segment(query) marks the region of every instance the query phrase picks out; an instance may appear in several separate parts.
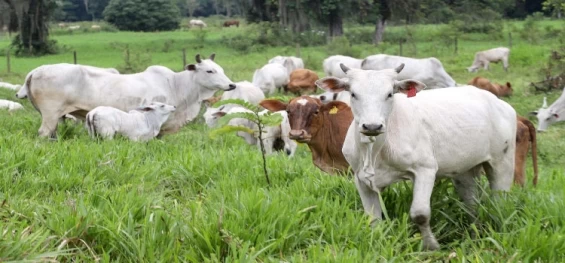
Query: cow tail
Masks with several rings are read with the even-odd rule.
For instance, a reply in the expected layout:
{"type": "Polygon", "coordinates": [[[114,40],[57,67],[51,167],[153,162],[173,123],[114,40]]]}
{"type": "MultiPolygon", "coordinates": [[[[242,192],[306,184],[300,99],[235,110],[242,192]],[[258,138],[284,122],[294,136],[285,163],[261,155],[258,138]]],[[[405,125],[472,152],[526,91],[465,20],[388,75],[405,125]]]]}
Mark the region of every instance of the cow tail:
{"type": "Polygon", "coordinates": [[[87,114],[87,118],[86,122],[87,128],[91,137],[95,138],[97,136],[96,132],[95,121],[95,113],[89,113],[91,114],[87,114]]]}
{"type": "Polygon", "coordinates": [[[532,154],[533,167],[534,171],[533,185],[536,186],[538,181],[538,172],[537,151],[537,144],[536,131],[535,127],[529,120],[525,120],[524,122],[528,127],[530,135],[531,146],[532,154]]]}
{"type": "Polygon", "coordinates": [[[27,89],[27,95],[33,107],[41,114],[41,112],[38,107],[37,105],[34,97],[31,90],[32,86],[32,81],[33,73],[30,73],[27,77],[25,81],[23,87],[22,85],[21,89],[27,89]]]}

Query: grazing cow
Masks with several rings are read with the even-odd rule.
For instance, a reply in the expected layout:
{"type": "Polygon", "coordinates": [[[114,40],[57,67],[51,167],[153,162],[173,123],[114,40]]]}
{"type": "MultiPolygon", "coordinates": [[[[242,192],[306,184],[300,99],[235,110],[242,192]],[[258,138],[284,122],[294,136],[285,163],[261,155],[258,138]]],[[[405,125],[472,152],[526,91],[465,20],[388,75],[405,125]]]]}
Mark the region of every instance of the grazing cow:
{"type": "Polygon", "coordinates": [[[66,28],[67,26],[67,24],[65,23],[60,23],[57,25],[61,28],[66,28]]]}
{"type": "Polygon", "coordinates": [[[495,83],[491,83],[488,79],[478,76],[474,78],[468,83],[468,84],[484,90],[486,90],[494,94],[495,96],[500,97],[508,97],[512,95],[513,94],[513,90],[511,84],[508,82],[504,85],[499,84],[495,83]]]}
{"type": "Polygon", "coordinates": [[[531,115],[537,116],[538,122],[538,129],[537,127],[538,132],[544,132],[548,127],[550,125],[557,122],[565,121],[565,87],[562,94],[553,104],[551,104],[548,108],[547,104],[547,100],[544,96],[543,104],[541,108],[536,111],[530,112],[531,115]]]}
{"type": "MultiPolygon", "coordinates": [[[[24,84],[19,90],[16,94],[17,99],[23,99],[28,98],[28,92],[27,85],[24,84]]],[[[119,74],[119,71],[113,68],[100,68],[84,65],[81,66],[95,70],[102,70],[108,72],[108,73],[119,74]]],[[[31,76],[35,71],[44,67],[51,67],[51,65],[45,65],[37,68],[28,73],[26,77],[26,79],[30,78],[31,76]]],[[[72,64],[68,64],[66,65],[70,65],[72,64]]],[[[63,64],[65,63],[60,63],[63,64]]]]}
{"type": "Polygon", "coordinates": [[[289,81],[289,76],[286,69],[283,65],[276,63],[271,63],[263,66],[261,69],[255,70],[252,83],[263,91],[266,96],[273,94],[277,88],[283,87],[287,85],[289,81]]]}
{"type": "Polygon", "coordinates": [[[521,116],[517,116],[517,125],[516,144],[515,163],[514,182],[519,185],[523,187],[525,183],[526,165],[526,160],[528,151],[531,144],[533,167],[534,172],[533,185],[535,186],[537,185],[538,177],[537,154],[536,131],[534,125],[527,119],[521,116]]]}
{"type": "Polygon", "coordinates": [[[482,51],[476,53],[472,66],[466,69],[470,72],[476,72],[482,66],[485,70],[489,70],[489,63],[496,63],[502,61],[505,72],[508,68],[508,61],[510,50],[505,47],[500,47],[482,51]]]}
{"type": "Polygon", "coordinates": [[[72,25],[74,26],[69,26],[68,29],[71,30],[76,30],[80,29],[81,26],[79,25],[72,25]]]}
{"type": "Polygon", "coordinates": [[[456,87],[456,82],[445,70],[441,62],[437,59],[433,57],[419,59],[381,54],[369,56],[362,62],[361,68],[367,70],[380,70],[393,68],[403,63],[405,66],[404,70],[398,74],[398,80],[413,79],[424,83],[428,89],[452,87],[456,87]]]}
{"type": "Polygon", "coordinates": [[[467,206],[473,207],[475,201],[476,179],[480,174],[481,168],[485,170],[492,190],[510,190],[513,180],[516,137],[516,112],[510,105],[488,92],[469,86],[450,89],[438,89],[421,92],[425,87],[424,83],[409,79],[398,81],[396,79],[404,66],[402,63],[397,69],[371,70],[350,69],[340,64],[349,79],[348,83],[332,76],[321,79],[316,84],[328,91],[350,91],[352,95],[351,106],[354,118],[344,141],[343,154],[355,173],[355,182],[365,211],[375,219],[382,219],[382,210],[378,195],[387,186],[397,181],[410,179],[414,183],[410,217],[420,230],[424,249],[438,249],[439,245],[430,227],[431,206],[430,200],[435,180],[439,178],[451,178],[459,195],[467,206]]]}
{"type": "Polygon", "coordinates": [[[323,61],[323,66],[324,72],[326,76],[331,76],[339,78],[347,77],[346,76],[341,69],[339,65],[341,62],[345,65],[350,68],[360,69],[363,60],[347,56],[339,55],[335,55],[327,58],[323,61]]]}
{"type": "Polygon", "coordinates": [[[312,153],[312,160],[315,166],[327,173],[332,174],[343,173],[347,172],[349,165],[345,159],[342,152],[343,143],[348,129],[353,117],[350,107],[344,103],[337,101],[326,104],[322,104],[320,100],[306,96],[294,98],[287,104],[276,100],[264,100],[259,104],[270,111],[287,111],[291,129],[289,138],[307,144],[312,153]]]}
{"type": "Polygon", "coordinates": [[[285,93],[289,91],[299,96],[303,94],[310,94],[315,92],[317,88],[315,83],[319,78],[317,74],[314,71],[306,69],[295,69],[290,75],[290,79],[286,89],[285,88],[285,93]]]}
{"type": "Polygon", "coordinates": [[[62,64],[49,65],[37,69],[27,77],[24,85],[27,85],[29,99],[42,116],[42,123],[38,134],[43,137],[56,137],[57,120],[62,116],[68,113],[83,120],[87,112],[98,106],[110,106],[124,111],[128,111],[155,101],[165,103],[178,108],[163,125],[161,129],[162,134],[175,132],[197,116],[203,99],[211,97],[215,91],[236,89],[235,85],[224,73],[223,69],[213,61],[215,54],[208,59],[201,60],[200,55],[195,56],[197,64],[187,65],[185,71],[176,73],[167,68],[159,66],[153,66],[140,73],[123,75],[109,73],[99,69],[93,69],[78,65],[62,64]]]}
{"type": "Polygon", "coordinates": [[[141,107],[138,109],[127,112],[111,107],[103,106],[96,107],[86,115],[86,127],[92,137],[100,136],[104,138],[112,139],[116,133],[123,135],[134,141],[147,141],[155,137],[159,134],[162,125],[176,109],[177,107],[158,102],[154,102],[149,105],[141,107]]]}
{"type": "Polygon", "coordinates": [[[0,88],[4,88],[13,90],[17,90],[21,88],[21,85],[8,83],[6,82],[0,82],[0,88]]]}
{"type": "MultiPolygon", "coordinates": [[[[287,155],[291,157],[294,155],[297,147],[297,143],[289,139],[290,127],[287,111],[278,111],[274,114],[280,114],[283,118],[281,124],[276,126],[266,126],[263,130],[263,144],[265,147],[265,153],[270,154],[276,151],[284,150],[287,155]]],[[[256,132],[253,135],[242,131],[238,131],[237,135],[245,140],[248,144],[252,145],[256,144],[259,149],[261,149],[259,140],[257,140],[258,128],[256,124],[244,118],[235,118],[230,120],[228,124],[234,126],[244,126],[256,132]]],[[[208,108],[204,116],[206,122],[209,127],[215,127],[217,123],[218,119],[228,114],[243,112],[252,112],[247,109],[237,106],[233,107],[229,110],[224,110],[224,106],[217,108],[208,108]]],[[[268,112],[268,110],[264,110],[258,114],[262,115],[268,112]]]]}
{"type": "Polygon", "coordinates": [[[304,67],[304,63],[302,59],[297,57],[291,56],[276,56],[274,57],[267,62],[270,63],[275,63],[283,65],[286,69],[289,76],[294,70],[299,69],[303,69],[304,67]]]}
{"type": "Polygon", "coordinates": [[[101,26],[99,25],[93,25],[92,24],[91,29],[96,30],[100,30],[101,28],[101,26]]]}
{"type": "Polygon", "coordinates": [[[350,105],[351,97],[351,93],[347,91],[335,92],[327,92],[327,91],[323,93],[318,95],[311,95],[311,97],[319,99],[322,103],[326,104],[333,101],[340,101],[348,105],[350,105]]]}
{"type": "Polygon", "coordinates": [[[199,27],[201,30],[203,27],[207,27],[206,23],[201,20],[195,19],[193,19],[189,21],[189,25],[191,28],[194,27],[199,27]]]}
{"type": "Polygon", "coordinates": [[[0,109],[8,109],[9,112],[21,109],[23,109],[23,106],[19,103],[7,100],[1,99],[0,100],[0,109]]]}
{"type": "Polygon", "coordinates": [[[230,21],[225,21],[223,25],[225,27],[231,27],[232,25],[236,25],[234,26],[239,27],[240,22],[237,20],[228,20],[230,21]]]}

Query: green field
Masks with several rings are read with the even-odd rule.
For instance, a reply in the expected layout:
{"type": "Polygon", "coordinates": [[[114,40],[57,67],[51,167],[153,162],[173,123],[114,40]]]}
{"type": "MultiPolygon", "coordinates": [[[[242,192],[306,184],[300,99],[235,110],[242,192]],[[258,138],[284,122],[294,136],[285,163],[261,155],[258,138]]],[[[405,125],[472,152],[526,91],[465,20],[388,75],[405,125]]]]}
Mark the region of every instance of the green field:
{"type": "MultiPolygon", "coordinates": [[[[18,261],[109,262],[331,262],[563,262],[565,258],[565,173],[565,124],[556,124],[538,136],[540,176],[538,188],[533,188],[531,160],[527,167],[528,183],[525,189],[515,187],[501,198],[493,198],[488,188],[481,196],[480,225],[470,225],[450,182],[438,182],[432,197],[432,228],[441,245],[441,251],[422,253],[420,233],[410,221],[411,182],[399,183],[387,189],[382,196],[386,206],[385,221],[371,228],[351,178],[328,176],[313,166],[308,148],[301,144],[294,158],[288,158],[282,153],[267,158],[272,185],[268,188],[263,175],[259,151],[234,135],[227,135],[214,140],[209,137],[209,130],[200,118],[177,133],[143,144],[120,139],[100,142],[90,139],[84,127],[70,123],[59,126],[57,142],[36,137],[41,115],[25,99],[24,110],[11,113],[0,110],[0,262],[18,261]]],[[[77,51],[78,63],[102,67],[117,67],[124,63],[123,44],[130,46],[130,55],[153,65],[163,65],[177,71],[182,69],[182,49],[186,47],[188,63],[193,63],[195,54],[217,53],[216,61],[233,81],[251,80],[254,71],[276,55],[295,55],[296,47],[270,47],[258,52],[243,54],[224,44],[220,39],[244,33],[245,27],[224,29],[213,26],[202,43],[191,30],[148,33],[118,32],[54,32],[53,38],[65,47],[63,53],[37,58],[12,57],[12,73],[6,73],[4,54],[0,56],[0,78],[10,83],[22,83],[26,74],[39,65],[73,61],[73,51],[77,51]]],[[[478,74],[499,82],[512,82],[515,96],[505,99],[523,116],[540,107],[545,95],[551,104],[561,93],[536,94],[527,84],[540,80],[539,70],[547,61],[549,51],[563,45],[559,37],[540,32],[541,38],[532,43],[519,38],[522,22],[505,22],[505,32],[498,37],[482,34],[461,35],[458,41],[458,53],[443,39],[436,37],[446,28],[436,25],[413,27],[414,41],[403,45],[403,55],[418,57],[436,56],[458,83],[465,83],[478,74]],[[507,32],[513,35],[509,72],[505,73],[500,64],[492,64],[489,72],[467,73],[476,51],[508,45],[507,32]]],[[[332,54],[324,45],[299,49],[306,65],[322,74],[322,60],[332,54]]],[[[386,44],[379,47],[352,43],[362,57],[378,53],[398,54],[398,44],[386,44]]],[[[563,28],[563,21],[541,21],[540,29],[563,28]]],[[[12,90],[0,89],[0,99],[17,100],[12,90]]],[[[406,28],[390,26],[385,34],[402,34],[406,28]]],[[[8,37],[0,36],[0,49],[5,51],[9,44],[8,37]]]]}

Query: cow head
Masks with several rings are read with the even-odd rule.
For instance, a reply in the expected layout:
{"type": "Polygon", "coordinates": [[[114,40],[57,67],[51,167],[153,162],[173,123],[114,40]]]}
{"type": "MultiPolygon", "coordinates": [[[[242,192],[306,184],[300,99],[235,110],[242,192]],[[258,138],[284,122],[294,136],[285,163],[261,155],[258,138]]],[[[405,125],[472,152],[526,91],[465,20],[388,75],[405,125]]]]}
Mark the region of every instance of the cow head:
{"type": "Polygon", "coordinates": [[[274,112],[281,111],[287,111],[291,130],[289,133],[289,138],[303,143],[308,143],[311,139],[317,135],[325,120],[324,116],[330,114],[335,114],[340,111],[345,111],[348,107],[345,103],[339,102],[332,102],[324,105],[319,99],[304,95],[304,96],[293,98],[288,104],[274,99],[263,100],[260,104],[264,108],[274,112]]]}
{"type": "Polygon", "coordinates": [[[355,121],[361,133],[368,136],[376,136],[385,132],[388,118],[392,110],[393,102],[399,95],[394,94],[399,93],[404,94],[401,96],[413,95],[427,87],[422,82],[408,79],[401,81],[396,80],[398,73],[403,69],[404,63],[395,69],[388,69],[376,71],[372,70],[350,69],[341,63],[340,66],[349,80],[347,82],[334,77],[327,77],[317,81],[316,85],[324,90],[334,92],[349,91],[351,94],[351,106],[355,121]]]}
{"type": "Polygon", "coordinates": [[[497,84],[499,83],[493,84],[493,85],[497,87],[499,94],[500,97],[508,97],[512,95],[513,94],[513,90],[511,84],[508,82],[507,81],[505,85],[497,84]]]}
{"type": "Polygon", "coordinates": [[[468,72],[473,73],[478,71],[479,67],[477,66],[470,66],[472,67],[468,67],[467,70],[468,72]]]}
{"type": "Polygon", "coordinates": [[[275,84],[272,78],[268,78],[264,75],[265,73],[260,69],[256,70],[255,70],[252,81],[252,84],[261,89],[265,94],[269,94],[272,91],[276,89],[275,84]]]}
{"type": "Polygon", "coordinates": [[[214,62],[215,54],[213,54],[207,59],[202,60],[199,53],[196,57],[197,64],[190,64],[186,66],[186,70],[192,71],[194,75],[193,80],[199,85],[208,89],[215,90],[220,89],[226,91],[232,90],[236,88],[236,86],[225,74],[223,68],[214,62]]]}
{"type": "Polygon", "coordinates": [[[159,102],[152,102],[151,104],[138,108],[138,111],[155,113],[158,117],[158,119],[161,124],[165,122],[167,120],[171,113],[172,113],[176,110],[176,106],[174,106],[166,104],[159,102]]]}
{"type": "Polygon", "coordinates": [[[544,97],[543,105],[540,109],[536,111],[530,112],[530,115],[533,115],[537,117],[538,121],[538,127],[537,131],[540,132],[544,132],[547,128],[550,125],[558,121],[560,117],[558,113],[554,111],[551,107],[547,108],[547,99],[544,97]]]}
{"type": "Polygon", "coordinates": [[[225,105],[218,108],[207,107],[205,112],[203,115],[203,117],[208,127],[212,127],[216,126],[218,119],[222,117],[227,114],[224,110],[225,106],[225,105]]]}

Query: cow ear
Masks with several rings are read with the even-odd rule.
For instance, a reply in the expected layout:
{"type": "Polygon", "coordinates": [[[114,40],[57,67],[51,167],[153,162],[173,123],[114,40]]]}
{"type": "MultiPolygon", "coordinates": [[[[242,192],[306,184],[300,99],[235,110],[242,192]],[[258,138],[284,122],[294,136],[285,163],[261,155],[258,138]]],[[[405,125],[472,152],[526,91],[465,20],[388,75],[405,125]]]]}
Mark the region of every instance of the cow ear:
{"type": "Polygon", "coordinates": [[[220,111],[216,112],[211,115],[214,117],[222,117],[226,115],[226,112],[220,111]]]}
{"type": "Polygon", "coordinates": [[[506,86],[509,88],[513,88],[512,87],[510,82],[506,82],[506,86]]]}
{"type": "Polygon", "coordinates": [[[210,60],[214,61],[215,57],[215,53],[212,53],[209,58],[210,60]]]}
{"type": "Polygon", "coordinates": [[[196,65],[194,64],[190,64],[186,66],[185,69],[189,71],[196,71],[196,65]]]}
{"type": "Polygon", "coordinates": [[[533,111],[528,113],[530,114],[528,115],[537,116],[538,115],[538,111],[533,111]]]}
{"type": "Polygon", "coordinates": [[[340,92],[345,90],[348,91],[350,90],[350,86],[347,80],[337,78],[333,77],[324,77],[324,78],[317,80],[315,83],[318,87],[326,91],[333,92],[340,92]]]}
{"type": "Polygon", "coordinates": [[[332,101],[328,103],[321,106],[321,111],[324,112],[328,111],[331,114],[336,114],[339,112],[347,110],[349,107],[346,103],[339,101],[332,101]]]}
{"type": "Polygon", "coordinates": [[[138,110],[146,112],[150,111],[155,110],[155,108],[151,106],[144,106],[146,107],[142,107],[138,108],[138,110]]]}
{"type": "Polygon", "coordinates": [[[409,79],[406,80],[399,81],[395,81],[394,88],[393,86],[394,93],[400,92],[406,94],[408,94],[410,90],[415,90],[415,92],[419,92],[427,87],[424,83],[415,80],[409,79]]]}
{"type": "Polygon", "coordinates": [[[274,112],[279,111],[286,110],[287,106],[287,104],[282,102],[278,100],[272,99],[268,99],[266,100],[262,100],[259,104],[259,105],[268,110],[274,112]]]}

